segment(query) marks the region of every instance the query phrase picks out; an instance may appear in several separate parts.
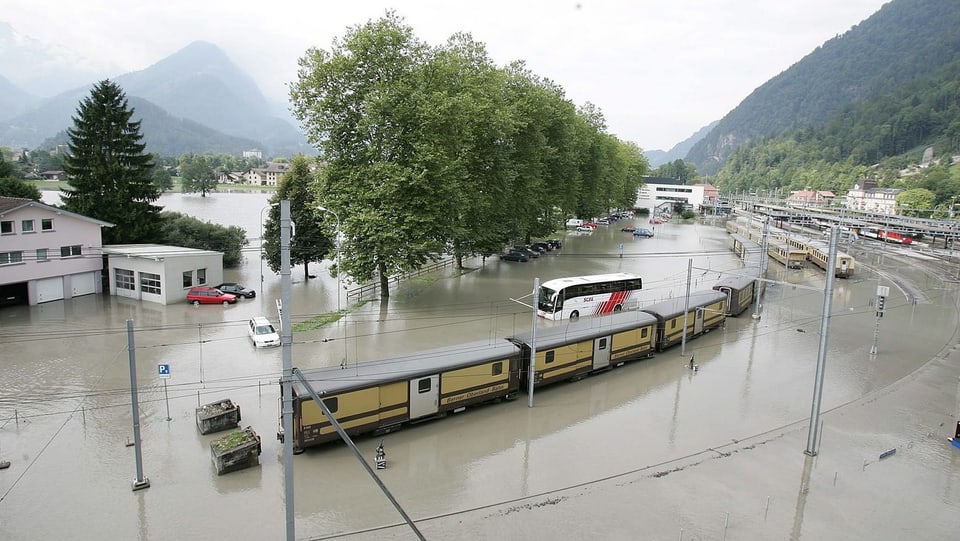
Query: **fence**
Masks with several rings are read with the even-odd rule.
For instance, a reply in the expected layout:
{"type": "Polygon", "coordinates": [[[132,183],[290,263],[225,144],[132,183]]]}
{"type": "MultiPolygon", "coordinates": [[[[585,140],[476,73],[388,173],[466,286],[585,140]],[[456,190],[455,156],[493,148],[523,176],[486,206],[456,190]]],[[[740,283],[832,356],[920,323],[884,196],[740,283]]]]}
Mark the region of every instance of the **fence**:
{"type": "MultiPolygon", "coordinates": [[[[393,284],[397,284],[404,279],[408,279],[439,270],[456,264],[456,259],[452,257],[446,257],[440,260],[428,263],[416,270],[408,273],[391,276],[387,280],[387,288],[393,284]]],[[[364,284],[349,290],[346,292],[348,302],[362,300],[366,298],[376,296],[380,288],[380,281],[376,280],[375,282],[364,284]]]]}

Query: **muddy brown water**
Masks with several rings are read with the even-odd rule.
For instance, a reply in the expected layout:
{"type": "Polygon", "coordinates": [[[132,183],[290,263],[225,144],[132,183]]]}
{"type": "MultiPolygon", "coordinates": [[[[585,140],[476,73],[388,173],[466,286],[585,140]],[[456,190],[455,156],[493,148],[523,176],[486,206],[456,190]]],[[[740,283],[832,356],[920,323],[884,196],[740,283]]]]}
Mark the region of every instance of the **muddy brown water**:
{"type": "MultiPolygon", "coordinates": [[[[745,314],[720,329],[645,360],[577,382],[538,391],[529,409],[526,396],[410,427],[382,437],[390,466],[379,473],[396,498],[431,538],[659,538],[858,538],[830,536],[836,505],[810,491],[811,483],[829,487],[830,468],[860,480],[840,501],[858,501],[850,515],[866,523],[873,507],[894,528],[870,532],[873,539],[900,539],[906,530],[921,538],[950,538],[957,529],[960,473],[957,455],[928,419],[948,419],[957,405],[958,379],[931,384],[929,405],[914,398],[887,408],[916,411],[880,438],[876,427],[899,417],[866,418],[858,431],[839,421],[825,424],[820,457],[805,462],[803,451],[819,344],[822,295],[823,273],[813,269],[786,271],[770,263],[770,276],[782,282],[767,287],[759,320],[745,314]],[[878,473],[877,449],[902,445],[881,479],[859,477],[878,473]],[[897,505],[894,487],[923,483],[921,494],[897,505]],[[685,364],[693,354],[700,369],[694,374],[685,364]],[[608,514],[625,507],[619,519],[608,514]]],[[[272,312],[280,281],[271,275],[259,291],[259,260],[251,256],[242,268],[228,271],[227,278],[256,285],[259,297],[230,306],[161,306],[98,295],[0,311],[0,458],[12,462],[0,475],[0,539],[276,539],[285,536],[282,449],[277,441],[279,349],[255,350],[245,334],[247,318],[272,312]],[[241,406],[243,426],[251,426],[264,438],[260,466],[220,477],[212,466],[208,444],[218,436],[198,434],[195,407],[228,397],[241,406]],[[126,320],[134,319],[144,471],[151,488],[132,492],[135,477],[126,330],[126,320]],[[164,383],[156,374],[158,362],[170,364],[172,377],[164,383]]],[[[498,340],[530,328],[529,294],[534,279],[624,270],[643,275],[647,302],[684,294],[688,259],[694,258],[694,289],[708,288],[720,272],[733,272],[740,266],[728,249],[724,230],[705,224],[661,224],[653,239],[635,239],[619,230],[621,222],[587,235],[566,234],[563,249],[529,263],[472,260],[473,272],[404,282],[388,301],[359,304],[336,326],[294,335],[295,367],[346,366],[387,355],[481,339],[498,340]]],[[[934,363],[956,372],[957,287],[926,270],[921,260],[863,246],[858,277],[837,281],[829,333],[822,411],[856,417],[862,401],[882,401],[934,363]],[[869,354],[876,322],[872,303],[878,283],[892,287],[875,357],[869,354]]],[[[295,456],[295,509],[298,540],[357,533],[349,538],[414,538],[399,522],[399,517],[344,445],[329,445],[295,456]]],[[[317,279],[292,284],[295,321],[335,308],[336,282],[317,264],[317,279]]],[[[356,441],[371,463],[381,436],[356,441]]],[[[260,212],[252,198],[241,215],[260,212]]]]}

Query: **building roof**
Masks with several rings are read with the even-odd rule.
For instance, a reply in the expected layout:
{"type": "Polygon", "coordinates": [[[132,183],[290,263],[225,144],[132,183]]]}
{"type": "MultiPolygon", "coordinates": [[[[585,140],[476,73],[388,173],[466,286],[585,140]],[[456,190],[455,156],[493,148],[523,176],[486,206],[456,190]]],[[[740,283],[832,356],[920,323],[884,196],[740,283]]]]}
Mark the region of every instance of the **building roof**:
{"type": "Polygon", "coordinates": [[[23,198],[4,197],[0,196],[0,217],[6,213],[11,212],[25,208],[34,207],[47,210],[56,214],[66,215],[81,220],[107,227],[113,227],[115,224],[67,211],[63,209],[45,204],[35,200],[23,198]]]}
{"type": "Polygon", "coordinates": [[[183,247],[154,244],[119,244],[117,245],[106,245],[102,247],[102,252],[106,254],[111,255],[142,258],[159,260],[168,257],[176,257],[206,255],[222,255],[221,252],[183,247]]]}

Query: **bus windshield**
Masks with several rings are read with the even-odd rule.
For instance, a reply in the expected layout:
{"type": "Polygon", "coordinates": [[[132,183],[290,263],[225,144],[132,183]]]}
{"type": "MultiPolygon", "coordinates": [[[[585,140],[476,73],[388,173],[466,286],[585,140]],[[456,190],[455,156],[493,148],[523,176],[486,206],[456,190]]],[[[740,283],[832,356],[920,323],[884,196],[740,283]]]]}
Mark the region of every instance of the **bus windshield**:
{"type": "Polygon", "coordinates": [[[539,293],[537,310],[544,312],[553,313],[558,308],[556,304],[558,300],[556,297],[557,295],[557,291],[547,287],[541,287],[539,293]]]}

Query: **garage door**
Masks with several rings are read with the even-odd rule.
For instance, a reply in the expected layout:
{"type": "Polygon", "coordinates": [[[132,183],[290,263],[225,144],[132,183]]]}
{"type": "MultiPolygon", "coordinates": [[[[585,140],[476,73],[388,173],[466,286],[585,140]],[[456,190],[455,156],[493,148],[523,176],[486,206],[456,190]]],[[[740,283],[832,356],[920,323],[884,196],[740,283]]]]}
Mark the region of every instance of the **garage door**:
{"type": "Polygon", "coordinates": [[[94,272],[82,274],[72,275],[71,277],[72,297],[96,293],[96,273],[94,272]]]}
{"type": "Polygon", "coordinates": [[[42,279],[37,281],[37,302],[41,303],[64,299],[63,279],[60,277],[55,277],[53,278],[42,279]]]}

